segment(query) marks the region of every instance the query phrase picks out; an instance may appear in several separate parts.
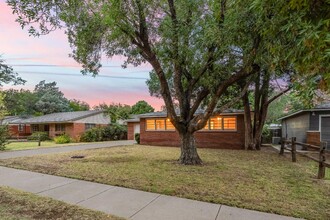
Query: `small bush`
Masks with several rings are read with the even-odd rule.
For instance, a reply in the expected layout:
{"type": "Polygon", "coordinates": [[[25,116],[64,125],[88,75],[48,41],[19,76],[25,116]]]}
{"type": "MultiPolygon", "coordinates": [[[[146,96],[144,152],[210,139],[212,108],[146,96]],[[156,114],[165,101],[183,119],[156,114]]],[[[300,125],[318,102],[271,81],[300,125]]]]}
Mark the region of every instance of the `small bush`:
{"type": "Polygon", "coordinates": [[[80,139],[80,141],[85,142],[92,142],[103,141],[118,140],[122,140],[127,139],[127,127],[122,125],[116,124],[112,124],[105,127],[95,127],[86,131],[82,135],[80,139]]]}
{"type": "Polygon", "coordinates": [[[140,133],[136,133],[135,135],[135,139],[138,144],[140,144],[140,133]]]}
{"type": "Polygon", "coordinates": [[[70,143],[71,141],[71,139],[69,135],[65,134],[63,134],[63,135],[55,137],[54,140],[56,144],[61,144],[70,143]]]}
{"type": "Polygon", "coordinates": [[[85,142],[93,142],[102,141],[103,139],[103,130],[105,130],[101,127],[95,127],[88,130],[83,133],[80,139],[80,141],[85,142]]]}
{"type": "Polygon", "coordinates": [[[6,146],[7,143],[8,145],[8,140],[7,140],[9,136],[8,126],[6,125],[0,125],[0,151],[1,151],[5,150],[6,146]]]}
{"type": "Polygon", "coordinates": [[[31,136],[27,137],[27,140],[34,140],[38,141],[40,137],[40,141],[43,141],[50,140],[47,132],[33,132],[31,136]]]}

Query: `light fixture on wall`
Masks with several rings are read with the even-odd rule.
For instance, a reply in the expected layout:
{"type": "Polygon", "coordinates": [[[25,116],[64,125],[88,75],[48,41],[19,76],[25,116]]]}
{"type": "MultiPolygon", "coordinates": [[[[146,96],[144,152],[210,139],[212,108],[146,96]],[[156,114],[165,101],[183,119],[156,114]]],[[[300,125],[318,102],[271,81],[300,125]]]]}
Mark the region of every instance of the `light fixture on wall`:
{"type": "Polygon", "coordinates": [[[315,112],[313,110],[312,115],[313,116],[315,116],[315,112]]]}

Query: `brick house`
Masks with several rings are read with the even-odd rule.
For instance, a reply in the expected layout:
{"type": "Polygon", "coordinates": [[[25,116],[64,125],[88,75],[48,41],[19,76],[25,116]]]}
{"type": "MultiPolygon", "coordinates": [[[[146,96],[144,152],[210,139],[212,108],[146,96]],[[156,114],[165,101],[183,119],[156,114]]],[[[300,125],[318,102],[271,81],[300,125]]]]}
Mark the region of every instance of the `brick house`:
{"type": "MultiPolygon", "coordinates": [[[[231,149],[244,149],[245,134],[244,117],[244,111],[228,111],[219,115],[215,115],[210,118],[205,128],[195,133],[196,146],[199,148],[208,148],[231,149]]],[[[134,133],[140,133],[140,144],[146,145],[167,146],[180,146],[180,138],[178,133],[168,118],[166,112],[153,112],[155,113],[150,113],[138,115],[137,118],[133,119],[127,120],[128,136],[128,140],[134,140],[134,133]]]]}
{"type": "Polygon", "coordinates": [[[101,110],[94,110],[92,111],[84,111],[68,112],[64,112],[49,114],[28,119],[21,121],[26,124],[30,124],[32,133],[35,132],[40,131],[49,133],[50,138],[64,134],[68,134],[71,138],[79,140],[81,134],[87,130],[93,127],[100,126],[105,126],[110,124],[110,117],[106,116],[101,110]]]}
{"type": "Polygon", "coordinates": [[[320,105],[312,109],[304,110],[299,111],[280,118],[282,125],[282,136],[286,138],[296,137],[297,141],[301,142],[315,145],[319,145],[322,140],[328,143],[327,146],[330,150],[330,104],[325,105],[320,105]]]}
{"type": "Polygon", "coordinates": [[[31,128],[29,124],[26,124],[21,121],[26,119],[23,118],[18,116],[5,116],[4,119],[2,119],[0,124],[5,125],[5,124],[8,125],[9,133],[10,137],[19,139],[20,138],[25,138],[30,135],[31,135],[31,128]]]}

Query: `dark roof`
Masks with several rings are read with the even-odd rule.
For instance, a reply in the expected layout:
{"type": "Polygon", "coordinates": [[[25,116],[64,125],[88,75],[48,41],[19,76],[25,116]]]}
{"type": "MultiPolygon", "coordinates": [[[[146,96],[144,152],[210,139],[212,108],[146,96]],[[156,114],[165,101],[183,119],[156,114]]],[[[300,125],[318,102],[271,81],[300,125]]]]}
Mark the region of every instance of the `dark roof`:
{"type": "Polygon", "coordinates": [[[5,116],[1,121],[0,125],[1,124],[21,124],[22,120],[25,120],[31,117],[31,116],[22,117],[20,116],[5,116]]]}
{"type": "Polygon", "coordinates": [[[44,123],[56,123],[67,122],[71,122],[84,118],[98,114],[104,112],[101,110],[93,110],[91,111],[82,111],[70,112],[66,112],[54,113],[41,116],[35,117],[28,119],[22,120],[21,123],[31,124],[44,123]]]}
{"type": "Polygon", "coordinates": [[[302,110],[292,113],[289,114],[278,119],[279,120],[281,120],[295,116],[299,114],[312,112],[321,111],[330,111],[330,108],[313,108],[315,109],[302,110]]]}

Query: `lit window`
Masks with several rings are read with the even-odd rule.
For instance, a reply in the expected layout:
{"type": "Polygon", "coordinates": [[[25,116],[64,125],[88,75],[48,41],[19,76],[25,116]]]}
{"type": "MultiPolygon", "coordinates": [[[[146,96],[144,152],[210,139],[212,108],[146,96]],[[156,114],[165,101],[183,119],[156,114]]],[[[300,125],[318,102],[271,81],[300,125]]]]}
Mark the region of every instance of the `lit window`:
{"type": "Polygon", "coordinates": [[[157,119],[156,121],[155,119],[156,129],[157,130],[165,130],[165,120],[163,119],[157,119]]]}
{"type": "Polygon", "coordinates": [[[224,117],[223,120],[223,126],[224,130],[236,130],[236,117],[224,117]]]}
{"type": "Polygon", "coordinates": [[[155,120],[151,119],[147,119],[146,122],[146,130],[155,130],[155,120]]]}
{"type": "Polygon", "coordinates": [[[55,131],[65,131],[65,124],[55,124],[55,131]]]}
{"type": "Polygon", "coordinates": [[[171,121],[169,120],[171,119],[166,119],[166,130],[175,130],[175,128],[171,121]]]}
{"type": "Polygon", "coordinates": [[[211,117],[209,121],[210,125],[210,128],[208,129],[213,130],[218,130],[222,129],[222,118],[220,117],[211,117]]]}

